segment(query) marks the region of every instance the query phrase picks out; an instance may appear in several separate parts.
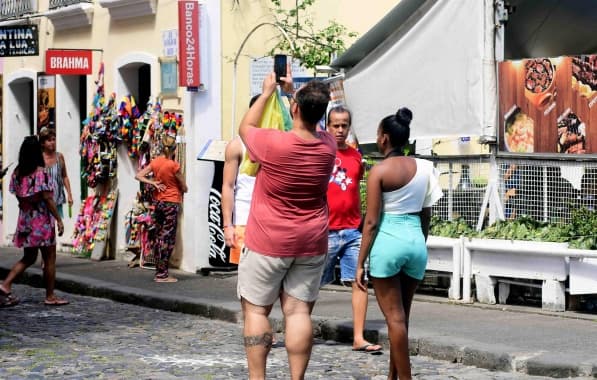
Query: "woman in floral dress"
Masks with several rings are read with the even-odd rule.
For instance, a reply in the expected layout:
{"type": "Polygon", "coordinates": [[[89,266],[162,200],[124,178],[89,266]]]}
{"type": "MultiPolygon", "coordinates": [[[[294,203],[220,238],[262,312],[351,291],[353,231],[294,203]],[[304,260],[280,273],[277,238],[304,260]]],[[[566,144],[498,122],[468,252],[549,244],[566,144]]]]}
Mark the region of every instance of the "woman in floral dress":
{"type": "Polygon", "coordinates": [[[64,232],[64,226],[53,199],[53,191],[50,178],[44,168],[44,161],[41,146],[36,136],[27,136],[21,146],[19,153],[19,163],[12,175],[9,190],[17,197],[19,204],[19,213],[16,230],[13,240],[14,246],[24,248],[24,257],[14,265],[6,278],[0,286],[0,306],[12,306],[18,304],[19,300],[11,294],[12,282],[37,260],[38,249],[41,253],[44,262],[43,272],[46,291],[45,304],[55,306],[68,304],[68,301],[57,297],[54,292],[56,253],[56,245],[55,222],[56,221],[59,237],[64,232]]]}

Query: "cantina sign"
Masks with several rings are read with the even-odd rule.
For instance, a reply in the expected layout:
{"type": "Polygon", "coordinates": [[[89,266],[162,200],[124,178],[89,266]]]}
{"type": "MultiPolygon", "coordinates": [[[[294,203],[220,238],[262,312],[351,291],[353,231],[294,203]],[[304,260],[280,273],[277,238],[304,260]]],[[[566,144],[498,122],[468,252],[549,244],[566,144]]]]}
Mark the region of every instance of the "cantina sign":
{"type": "Polygon", "coordinates": [[[35,25],[16,25],[12,26],[0,26],[0,57],[36,56],[39,55],[39,50],[38,27],[35,25]]]}

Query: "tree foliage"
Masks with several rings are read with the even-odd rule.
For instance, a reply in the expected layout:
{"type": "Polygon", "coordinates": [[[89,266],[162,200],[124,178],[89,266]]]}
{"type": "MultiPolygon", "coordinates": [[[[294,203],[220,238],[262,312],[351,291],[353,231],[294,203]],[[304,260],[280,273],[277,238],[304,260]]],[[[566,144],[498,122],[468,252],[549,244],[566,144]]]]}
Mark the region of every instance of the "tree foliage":
{"type": "Polygon", "coordinates": [[[317,65],[328,65],[334,56],[340,54],[346,50],[346,40],[357,36],[356,32],[349,31],[346,27],[331,19],[325,28],[317,30],[314,25],[311,15],[308,10],[317,0],[296,0],[294,7],[288,9],[282,6],[282,0],[271,0],[272,6],[271,10],[275,18],[275,23],[288,34],[294,45],[294,50],[285,38],[282,38],[270,52],[271,55],[281,52],[287,53],[300,60],[304,67],[312,69],[317,65]]]}

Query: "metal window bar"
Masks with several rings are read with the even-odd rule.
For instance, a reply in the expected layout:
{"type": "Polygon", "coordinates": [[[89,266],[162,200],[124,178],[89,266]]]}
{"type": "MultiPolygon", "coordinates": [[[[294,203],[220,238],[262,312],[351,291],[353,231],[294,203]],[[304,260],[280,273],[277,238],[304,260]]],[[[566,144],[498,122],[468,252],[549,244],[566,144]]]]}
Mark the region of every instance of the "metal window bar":
{"type": "Polygon", "coordinates": [[[49,9],[51,10],[75,4],[84,3],[91,3],[94,1],[92,0],[50,0],[49,5],[49,9]]]}
{"type": "Polygon", "coordinates": [[[0,20],[7,19],[22,17],[24,15],[33,13],[37,11],[37,0],[0,0],[0,20]]]}

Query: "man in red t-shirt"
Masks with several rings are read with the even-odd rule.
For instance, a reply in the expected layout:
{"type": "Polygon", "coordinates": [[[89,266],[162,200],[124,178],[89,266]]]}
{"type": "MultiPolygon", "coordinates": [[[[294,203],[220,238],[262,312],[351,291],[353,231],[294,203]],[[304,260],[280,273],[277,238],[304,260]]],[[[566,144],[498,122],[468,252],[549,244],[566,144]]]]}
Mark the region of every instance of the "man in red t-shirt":
{"type": "MultiPolygon", "coordinates": [[[[250,379],[265,379],[266,360],[272,344],[273,335],[268,316],[276,300],[280,299],[285,322],[285,342],[292,379],[303,379],[309,361],[313,342],[311,312],[319,292],[319,286],[327,252],[328,216],[326,196],[329,179],[334,164],[336,144],[331,134],[318,129],[319,120],[323,118],[330,98],[327,84],[320,81],[311,81],[297,91],[290,104],[293,126],[289,132],[272,129],[258,128],[267,100],[277,90],[276,77],[273,72],[264,79],[262,94],[245,115],[238,130],[252,160],[261,164],[256,179],[246,229],[245,248],[241,254],[238,270],[238,295],[241,300],[244,322],[243,334],[250,379]]],[[[292,91],[292,77],[282,78],[286,92],[292,91]]]]}
{"type": "Polygon", "coordinates": [[[361,154],[355,149],[347,144],[347,138],[349,134],[351,125],[351,112],[343,106],[336,106],[329,111],[327,121],[327,131],[334,136],[337,144],[337,150],[334,168],[329,183],[327,197],[330,217],[329,224],[328,247],[328,258],[321,281],[322,286],[334,282],[336,265],[340,263],[340,281],[344,284],[349,284],[352,288],[353,338],[353,350],[368,353],[381,353],[382,346],[366,341],[363,335],[368,303],[368,293],[359,288],[355,280],[359,251],[361,243],[361,235],[359,228],[361,217],[360,182],[363,178],[364,171],[361,154]]]}

